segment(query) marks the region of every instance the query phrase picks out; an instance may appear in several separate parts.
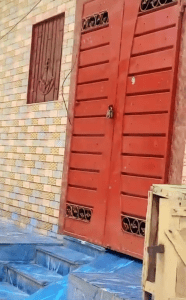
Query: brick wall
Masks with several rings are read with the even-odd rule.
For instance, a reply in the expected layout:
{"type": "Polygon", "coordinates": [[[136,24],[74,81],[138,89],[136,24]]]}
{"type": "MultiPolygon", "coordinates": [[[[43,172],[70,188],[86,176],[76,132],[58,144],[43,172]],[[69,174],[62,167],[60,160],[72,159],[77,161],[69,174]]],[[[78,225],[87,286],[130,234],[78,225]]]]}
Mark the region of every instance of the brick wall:
{"type": "MultiPolygon", "coordinates": [[[[38,6],[11,32],[0,40],[0,216],[4,218],[12,219],[15,224],[52,236],[57,236],[62,176],[64,153],[66,124],[67,120],[61,93],[62,82],[71,69],[71,65],[74,36],[75,8],[76,0],[42,0],[38,6]],[[47,102],[35,104],[27,104],[27,93],[29,66],[31,43],[32,25],[36,23],[63,12],[65,12],[65,20],[60,85],[60,95],[58,101],[47,102]]],[[[4,0],[0,2],[0,38],[10,30],[38,1],[34,0],[4,0]]],[[[70,78],[68,78],[65,83],[63,91],[65,100],[68,102],[70,78]]]]}

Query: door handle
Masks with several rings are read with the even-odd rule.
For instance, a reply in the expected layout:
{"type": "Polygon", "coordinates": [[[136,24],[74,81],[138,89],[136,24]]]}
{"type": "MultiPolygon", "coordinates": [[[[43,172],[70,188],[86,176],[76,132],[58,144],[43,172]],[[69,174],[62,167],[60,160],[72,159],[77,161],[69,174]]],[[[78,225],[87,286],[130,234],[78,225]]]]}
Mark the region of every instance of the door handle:
{"type": "Polygon", "coordinates": [[[114,117],[114,110],[113,105],[109,105],[108,108],[106,115],[106,118],[111,119],[115,118],[114,117]]]}

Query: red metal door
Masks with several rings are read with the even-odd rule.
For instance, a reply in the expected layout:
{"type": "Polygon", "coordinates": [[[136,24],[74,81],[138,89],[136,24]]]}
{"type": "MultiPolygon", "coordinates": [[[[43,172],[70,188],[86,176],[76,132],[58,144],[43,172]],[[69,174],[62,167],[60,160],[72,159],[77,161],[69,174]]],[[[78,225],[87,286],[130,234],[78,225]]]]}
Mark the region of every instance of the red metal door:
{"type": "Polygon", "coordinates": [[[66,215],[64,227],[64,232],[83,239],[102,245],[104,232],[106,213],[106,204],[110,171],[110,161],[112,144],[114,119],[107,119],[106,115],[109,105],[115,105],[121,37],[124,0],[97,0],[86,3],[84,6],[78,69],[76,97],[74,112],[74,119],[68,180],[68,186],[66,198],[66,215]]]}
{"type": "Polygon", "coordinates": [[[180,6],[176,3],[150,10],[144,13],[137,13],[133,6],[138,5],[142,1],[131,0],[125,2],[125,13],[123,25],[117,99],[116,103],[117,111],[115,122],[110,176],[109,193],[107,208],[106,227],[104,245],[109,246],[113,249],[141,258],[143,254],[143,238],[144,234],[148,192],[152,184],[167,183],[168,168],[170,149],[172,113],[174,108],[174,101],[176,66],[177,62],[180,22],[180,6]],[[137,19],[134,23],[130,20],[137,19]]]}
{"type": "Polygon", "coordinates": [[[81,36],[74,119],[67,193],[66,198],[66,214],[63,232],[100,245],[141,258],[143,253],[143,245],[148,191],[153,183],[163,183],[167,181],[167,174],[171,132],[171,118],[174,106],[174,98],[176,66],[178,47],[180,6],[176,3],[150,10],[144,13],[139,12],[140,4],[151,1],[132,0],[128,1],[114,0],[105,1],[95,0],[85,4],[83,14],[83,26],[81,36]],[[106,119],[106,112],[111,104],[114,109],[114,118],[106,119]]]}

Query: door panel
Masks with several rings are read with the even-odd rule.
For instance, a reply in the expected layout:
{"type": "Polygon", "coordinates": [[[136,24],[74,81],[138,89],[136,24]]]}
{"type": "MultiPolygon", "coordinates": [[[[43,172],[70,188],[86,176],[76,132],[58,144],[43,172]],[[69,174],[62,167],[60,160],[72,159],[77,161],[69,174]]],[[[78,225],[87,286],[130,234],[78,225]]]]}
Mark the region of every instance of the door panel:
{"type": "Polygon", "coordinates": [[[164,167],[163,169],[164,159],[160,158],[153,157],[149,157],[123,156],[122,159],[122,173],[140,175],[152,177],[162,177],[163,175],[164,167]]]}
{"type": "Polygon", "coordinates": [[[77,136],[73,136],[71,147],[72,154],[74,152],[85,153],[90,153],[88,154],[95,153],[101,154],[104,150],[104,137],[99,137],[77,136]]]}
{"type": "MultiPolygon", "coordinates": [[[[161,32],[161,30],[163,30],[167,27],[176,27],[178,23],[178,17],[180,9],[179,5],[175,5],[175,6],[168,7],[164,9],[156,11],[149,12],[148,14],[143,14],[139,15],[137,21],[135,35],[133,36],[141,35],[146,33],[147,34],[153,31],[159,31],[159,35],[161,32]]],[[[173,43],[175,46],[175,41],[177,37],[177,34],[175,38],[173,43]]]]}
{"type": "Polygon", "coordinates": [[[171,27],[173,28],[170,28],[140,36],[135,37],[134,40],[132,51],[132,56],[147,53],[152,51],[156,51],[173,46],[177,35],[177,28],[175,27],[171,27]]]}
{"type": "Polygon", "coordinates": [[[103,81],[108,80],[109,76],[109,63],[99,65],[86,67],[82,68],[79,70],[78,83],[81,84],[89,82],[98,81],[103,81]]]}
{"type": "Polygon", "coordinates": [[[153,73],[133,76],[129,76],[127,82],[127,94],[134,94],[147,93],[161,91],[167,90],[169,91],[171,87],[172,77],[172,71],[163,71],[161,72],[153,73]]]}
{"type": "Polygon", "coordinates": [[[161,180],[153,178],[149,178],[134,176],[122,175],[121,178],[121,192],[126,194],[139,196],[140,197],[147,197],[149,189],[152,184],[161,184],[162,182],[161,180]]]}
{"type": "Polygon", "coordinates": [[[71,158],[71,168],[77,169],[81,169],[83,164],[83,170],[86,169],[98,171],[99,170],[102,158],[102,156],[101,155],[97,155],[80,153],[72,153],[71,158]]]}
{"type": "Polygon", "coordinates": [[[121,194],[121,211],[125,214],[131,216],[139,216],[144,219],[146,217],[147,207],[147,198],[137,197],[134,196],[121,194]]]}
{"type": "Polygon", "coordinates": [[[80,205],[84,206],[93,207],[97,198],[97,196],[98,192],[94,190],[90,190],[76,187],[69,186],[68,191],[68,199],[69,203],[73,203],[76,202],[80,205]]]}
{"type": "Polygon", "coordinates": [[[91,84],[81,85],[77,86],[77,94],[76,99],[80,101],[81,100],[86,100],[95,99],[106,98],[107,100],[108,96],[109,82],[107,81],[101,81],[103,82],[89,83],[91,84]]]}
{"type": "Polygon", "coordinates": [[[79,63],[80,67],[96,64],[100,64],[105,62],[109,62],[109,54],[110,50],[109,45],[107,45],[102,47],[101,46],[101,50],[98,46],[98,48],[94,48],[86,51],[81,52],[80,56],[80,60],[79,63]]]}
{"type": "Polygon", "coordinates": [[[126,115],[124,118],[123,129],[123,133],[126,134],[165,134],[168,124],[168,114],[153,114],[145,115],[147,114],[143,115],[126,115]]]}
{"type": "Polygon", "coordinates": [[[162,93],[142,95],[134,96],[130,96],[126,97],[125,112],[125,114],[141,113],[145,113],[150,112],[148,113],[155,112],[165,112],[169,110],[170,108],[171,92],[166,92],[168,93],[162,93]]]}
{"type": "MultiPolygon", "coordinates": [[[[170,152],[170,142],[171,120],[174,104],[174,89],[175,85],[174,78],[176,70],[175,61],[176,63],[177,43],[179,24],[179,5],[175,5],[161,9],[152,10],[142,14],[135,15],[130,13],[130,19],[135,18],[133,30],[130,21],[124,16],[118,84],[117,105],[117,113],[115,118],[113,144],[111,162],[109,192],[107,208],[105,237],[104,244],[114,249],[140,258],[143,254],[143,246],[144,224],[147,206],[147,202],[148,192],[152,184],[166,183],[168,170],[168,160],[170,152]],[[132,39],[131,51],[126,45],[129,46],[128,38],[132,39]],[[125,63],[132,52],[128,65],[125,63]],[[132,38],[128,35],[132,33],[132,38]],[[135,227],[139,230],[134,231],[135,227]]],[[[126,1],[125,12],[127,16],[126,10],[130,10],[136,6],[138,1],[126,1]]]]}
{"type": "Polygon", "coordinates": [[[172,59],[173,49],[168,49],[170,50],[166,50],[158,52],[148,54],[132,57],[130,61],[129,72],[129,74],[134,74],[146,72],[151,71],[160,70],[163,68],[171,68],[173,63],[172,59]]]}
{"type": "Polygon", "coordinates": [[[105,112],[107,111],[108,105],[107,101],[104,101],[104,99],[101,99],[96,101],[94,100],[85,101],[77,102],[76,107],[75,114],[75,118],[76,117],[85,116],[83,117],[90,116],[105,116],[105,112]]]}
{"type": "MultiPolygon", "coordinates": [[[[98,31],[88,32],[85,34],[81,36],[81,44],[80,46],[81,50],[87,50],[106,45],[109,45],[110,41],[110,28],[108,27],[104,28],[100,28],[98,31]]],[[[83,53],[80,53],[80,58],[82,54],[83,53]]]]}
{"type": "Polygon", "coordinates": [[[83,17],[83,25],[81,36],[76,91],[76,96],[74,110],[74,117],[72,135],[68,180],[68,187],[66,197],[66,214],[64,226],[64,232],[71,235],[102,245],[103,241],[106,215],[106,200],[108,192],[110,160],[112,145],[113,129],[114,123],[113,119],[107,119],[106,115],[109,105],[114,105],[117,91],[117,83],[121,36],[124,4],[124,0],[96,0],[84,4],[83,17]],[[96,14],[104,23],[89,27],[89,18],[95,18],[96,14]]]}
{"type": "Polygon", "coordinates": [[[105,132],[105,117],[103,118],[96,117],[94,118],[75,118],[74,123],[74,134],[79,134],[84,135],[89,134],[89,135],[93,134],[98,135],[102,134],[102,136],[105,132]]]}
{"type": "Polygon", "coordinates": [[[71,186],[84,187],[82,188],[97,190],[97,185],[99,178],[99,174],[92,172],[76,170],[70,170],[69,175],[69,185],[71,186]]]}
{"type": "Polygon", "coordinates": [[[140,137],[142,136],[124,136],[122,139],[123,144],[122,149],[122,154],[134,154],[138,155],[155,156],[161,156],[165,153],[166,145],[166,139],[165,137],[151,136],[145,137],[147,136],[140,137]]]}

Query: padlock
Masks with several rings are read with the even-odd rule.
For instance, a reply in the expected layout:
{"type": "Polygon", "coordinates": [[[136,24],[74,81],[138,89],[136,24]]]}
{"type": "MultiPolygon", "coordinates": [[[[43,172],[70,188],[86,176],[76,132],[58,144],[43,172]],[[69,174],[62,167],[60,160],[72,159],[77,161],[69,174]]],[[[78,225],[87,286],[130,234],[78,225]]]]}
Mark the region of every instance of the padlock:
{"type": "Polygon", "coordinates": [[[112,105],[109,105],[106,115],[106,119],[107,118],[111,119],[114,118],[114,110],[112,105]]]}

